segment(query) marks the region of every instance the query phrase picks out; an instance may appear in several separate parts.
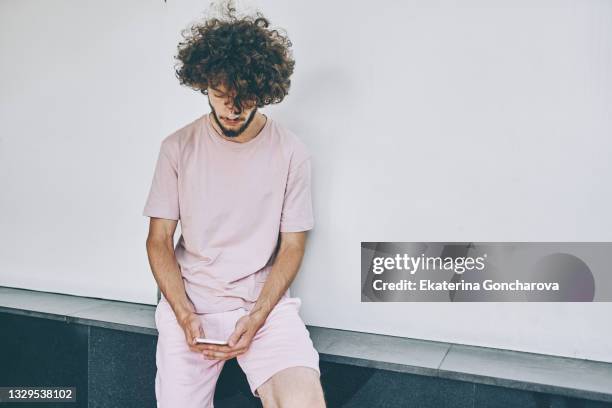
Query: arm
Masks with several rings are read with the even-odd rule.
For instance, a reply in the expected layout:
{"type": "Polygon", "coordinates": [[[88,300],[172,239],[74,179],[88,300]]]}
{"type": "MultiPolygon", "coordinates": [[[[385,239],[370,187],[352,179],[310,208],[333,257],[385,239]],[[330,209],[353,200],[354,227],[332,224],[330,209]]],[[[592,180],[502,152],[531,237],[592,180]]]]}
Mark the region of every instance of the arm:
{"type": "Polygon", "coordinates": [[[186,295],[185,288],[177,261],[174,252],[174,234],[178,221],[169,219],[151,217],[148,236],[146,242],[146,246],[149,262],[154,276],[161,291],[170,304],[179,322],[185,317],[194,311],[193,305],[186,295]]]}
{"type": "Polygon", "coordinates": [[[293,281],[300,267],[305,250],[306,236],[306,231],[298,232],[280,232],[280,248],[258,299],[251,311],[250,315],[263,324],[269,314],[293,281]]]}
{"type": "Polygon", "coordinates": [[[307,231],[312,229],[314,222],[312,214],[311,186],[311,162],[302,149],[299,158],[293,160],[288,176],[280,222],[280,245],[270,272],[255,304],[249,313],[238,320],[234,331],[228,339],[229,346],[220,346],[210,345],[206,346],[212,357],[231,358],[232,353],[242,353],[248,348],[252,339],[267,319],[269,315],[295,278],[299,269],[305,250],[307,231]]]}
{"type": "Polygon", "coordinates": [[[253,337],[265,322],[268,316],[294,279],[299,269],[305,251],[306,231],[297,232],[281,232],[280,246],[270,272],[267,277],[261,292],[255,304],[249,313],[238,320],[234,331],[228,340],[228,346],[205,345],[206,349],[211,351],[211,356],[227,359],[242,353],[248,348],[253,337]]]}

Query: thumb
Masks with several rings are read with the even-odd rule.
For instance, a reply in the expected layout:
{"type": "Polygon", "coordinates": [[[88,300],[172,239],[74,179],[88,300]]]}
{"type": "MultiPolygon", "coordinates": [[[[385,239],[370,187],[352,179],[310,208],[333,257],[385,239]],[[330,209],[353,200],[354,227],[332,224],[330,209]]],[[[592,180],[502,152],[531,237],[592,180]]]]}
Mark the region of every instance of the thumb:
{"type": "Polygon", "coordinates": [[[190,332],[190,341],[192,345],[193,345],[197,344],[196,339],[198,337],[205,337],[204,334],[202,327],[199,325],[195,325],[197,326],[192,326],[190,332]]]}
{"type": "Polygon", "coordinates": [[[236,343],[237,343],[241,336],[244,332],[244,329],[241,327],[237,327],[228,340],[228,344],[230,347],[234,347],[236,343]]]}
{"type": "Polygon", "coordinates": [[[198,322],[196,327],[195,328],[195,336],[198,337],[204,338],[206,337],[205,332],[201,323],[202,322],[198,322]]]}

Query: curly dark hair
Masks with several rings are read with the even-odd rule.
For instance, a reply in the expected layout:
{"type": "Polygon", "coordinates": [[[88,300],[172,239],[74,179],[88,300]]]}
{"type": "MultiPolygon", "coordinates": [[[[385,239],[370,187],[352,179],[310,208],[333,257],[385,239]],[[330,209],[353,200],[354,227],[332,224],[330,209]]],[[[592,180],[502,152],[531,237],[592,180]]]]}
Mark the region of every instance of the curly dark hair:
{"type": "Polygon", "coordinates": [[[269,104],[280,103],[288,93],[291,84],[290,77],[294,70],[295,62],[290,48],[292,44],[288,37],[278,29],[269,29],[270,23],[259,11],[253,16],[236,17],[234,7],[228,3],[221,18],[213,17],[182,31],[183,41],[178,44],[178,53],[174,58],[179,61],[178,67],[175,71],[180,83],[208,95],[207,88],[223,85],[234,94],[234,105],[243,107],[252,106],[263,107],[269,104]]]}

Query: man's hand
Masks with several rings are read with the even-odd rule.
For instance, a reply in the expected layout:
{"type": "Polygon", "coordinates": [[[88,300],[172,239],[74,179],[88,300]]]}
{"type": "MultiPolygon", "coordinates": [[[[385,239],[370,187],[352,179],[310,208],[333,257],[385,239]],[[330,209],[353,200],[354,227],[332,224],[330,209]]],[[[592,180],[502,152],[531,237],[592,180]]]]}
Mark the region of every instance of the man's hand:
{"type": "Polygon", "coordinates": [[[205,337],[205,333],[203,329],[198,315],[193,312],[188,312],[177,319],[178,323],[182,328],[185,334],[185,338],[190,350],[196,352],[200,353],[204,351],[204,349],[201,344],[196,343],[195,338],[198,337],[205,337]]]}
{"type": "Polygon", "coordinates": [[[208,359],[212,359],[227,360],[242,354],[247,351],[253,338],[257,332],[265,322],[265,318],[258,314],[246,315],[242,317],[237,321],[234,332],[230,336],[228,340],[228,345],[202,345],[204,349],[203,355],[208,359]]]}

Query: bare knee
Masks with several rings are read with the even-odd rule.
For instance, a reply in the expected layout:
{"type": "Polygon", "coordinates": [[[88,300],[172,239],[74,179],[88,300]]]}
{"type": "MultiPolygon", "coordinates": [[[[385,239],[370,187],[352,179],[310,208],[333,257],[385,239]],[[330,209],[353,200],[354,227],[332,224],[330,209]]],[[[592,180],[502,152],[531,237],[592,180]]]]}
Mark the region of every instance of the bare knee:
{"type": "Polygon", "coordinates": [[[323,392],[318,373],[311,368],[305,367],[292,367],[276,374],[258,388],[258,393],[261,399],[264,408],[326,408],[323,392]]]}

